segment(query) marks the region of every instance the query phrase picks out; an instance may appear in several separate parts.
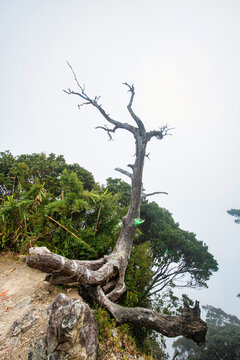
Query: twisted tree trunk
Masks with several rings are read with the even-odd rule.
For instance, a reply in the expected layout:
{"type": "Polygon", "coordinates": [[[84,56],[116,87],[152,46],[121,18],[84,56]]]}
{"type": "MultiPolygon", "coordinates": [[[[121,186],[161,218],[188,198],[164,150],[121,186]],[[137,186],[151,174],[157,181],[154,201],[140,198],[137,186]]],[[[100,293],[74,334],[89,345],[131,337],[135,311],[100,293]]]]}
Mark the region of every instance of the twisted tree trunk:
{"type": "Polygon", "coordinates": [[[135,231],[135,219],[140,219],[140,209],[142,193],[142,177],[147,144],[153,137],[161,140],[167,135],[170,130],[166,125],[157,130],[147,132],[142,121],[132,110],[132,104],[135,93],[134,86],[125,83],[129,90],[130,94],[130,100],[127,108],[136,125],[135,126],[112,119],[98,103],[99,98],[91,99],[85,92],[84,88],[80,86],[76,76],[72,68],[71,68],[80,92],[76,92],[69,89],[65,93],[76,95],[85,100],[80,106],[87,104],[94,106],[113,127],[110,129],[106,126],[97,126],[107,132],[111,140],[112,134],[118,129],[123,129],[130,132],[134,136],[136,147],[135,163],[128,165],[132,172],[130,172],[120,169],[115,169],[130,177],[131,181],[131,192],[130,203],[127,215],[123,218],[121,231],[114,249],[111,254],[101,259],[90,261],[69,260],[59,255],[53,254],[46,248],[31,248],[29,252],[29,257],[26,258],[26,262],[30,267],[37,268],[49,274],[46,279],[55,284],[64,284],[77,282],[82,288],[85,291],[101,305],[105,307],[115,318],[120,323],[129,322],[156,330],[166,336],[171,337],[182,335],[192,339],[200,345],[204,343],[207,329],[207,324],[200,319],[199,305],[197,301],[194,309],[185,309],[185,314],[181,317],[161,315],[149,309],[137,308],[123,308],[115,303],[123,293],[126,288],[124,281],[126,269],[131,252],[135,231]]]}

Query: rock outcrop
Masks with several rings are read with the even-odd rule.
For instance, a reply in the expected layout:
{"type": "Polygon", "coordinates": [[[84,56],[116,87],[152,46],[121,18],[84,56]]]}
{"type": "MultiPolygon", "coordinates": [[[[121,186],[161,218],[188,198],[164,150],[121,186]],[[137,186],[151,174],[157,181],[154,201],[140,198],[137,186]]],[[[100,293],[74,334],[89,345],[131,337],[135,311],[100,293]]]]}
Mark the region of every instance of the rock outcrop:
{"type": "Polygon", "coordinates": [[[65,294],[59,294],[52,304],[50,316],[46,334],[46,336],[36,340],[35,341],[30,350],[28,357],[29,360],[43,360],[47,359],[56,360],[97,360],[97,351],[98,327],[93,312],[86,303],[80,300],[72,299],[68,298],[65,294]]]}

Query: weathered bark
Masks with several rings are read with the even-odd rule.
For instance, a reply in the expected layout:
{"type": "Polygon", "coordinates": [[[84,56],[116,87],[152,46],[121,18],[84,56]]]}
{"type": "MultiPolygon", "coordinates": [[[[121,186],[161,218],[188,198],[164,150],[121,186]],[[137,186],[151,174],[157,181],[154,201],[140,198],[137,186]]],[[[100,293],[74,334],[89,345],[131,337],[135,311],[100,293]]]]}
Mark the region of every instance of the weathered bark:
{"type": "MultiPolygon", "coordinates": [[[[166,126],[161,127],[160,129],[147,132],[142,121],[132,110],[132,105],[135,93],[134,85],[124,84],[129,88],[130,98],[127,108],[136,125],[135,126],[112,119],[98,103],[99,97],[92,99],[85,93],[85,89],[81,87],[73,70],[69,64],[80,92],[76,92],[69,89],[65,93],[76,95],[87,102],[80,105],[89,104],[96,108],[113,128],[109,129],[106,125],[97,127],[105,131],[112,140],[112,133],[119,129],[125,130],[131,133],[135,139],[136,151],[134,164],[127,165],[132,171],[131,173],[118,168],[117,170],[126,175],[131,179],[131,190],[130,203],[128,211],[122,222],[122,228],[118,239],[112,253],[102,259],[93,261],[84,261],[70,260],[49,252],[46,248],[40,248],[30,249],[29,256],[26,261],[29,266],[36,268],[48,273],[47,280],[55,284],[63,284],[76,282],[80,285],[101,305],[106,307],[119,323],[126,322],[131,322],[141,326],[145,326],[160,332],[165,335],[171,337],[182,335],[189,337],[200,344],[204,342],[206,331],[206,323],[200,320],[200,316],[192,318],[186,317],[172,317],[158,314],[151,310],[139,308],[124,308],[115,304],[125,290],[126,287],[124,282],[125,274],[131,252],[135,231],[135,226],[134,219],[140,218],[140,209],[142,194],[142,179],[147,143],[154,137],[160,140],[164,138],[170,129],[166,126]]],[[[197,306],[194,311],[197,312],[199,308],[197,306]]]]}
{"type": "Polygon", "coordinates": [[[110,301],[104,293],[100,286],[98,286],[93,289],[90,289],[92,295],[94,299],[111,313],[118,323],[130,323],[148,328],[156,331],[168,337],[184,336],[192,340],[197,343],[199,347],[203,348],[205,342],[205,338],[207,330],[207,323],[201,320],[200,313],[199,303],[197,300],[193,309],[188,306],[185,306],[181,316],[175,316],[163,314],[160,314],[153,310],[139,307],[132,308],[130,307],[123,307],[110,301]]]}
{"type": "Polygon", "coordinates": [[[118,264],[114,259],[109,259],[108,263],[103,259],[92,262],[88,261],[70,260],[60,255],[52,253],[45,247],[39,247],[37,248],[29,248],[29,254],[30,256],[25,259],[25,261],[29,267],[37,268],[38,269],[49,274],[46,280],[56,284],[78,283],[82,285],[87,284],[103,284],[117,274],[118,264]]]}
{"type": "Polygon", "coordinates": [[[47,359],[66,360],[97,360],[97,354],[98,327],[92,310],[90,309],[88,305],[80,300],[70,299],[63,294],[59,294],[52,304],[50,317],[47,329],[46,336],[35,341],[29,353],[28,360],[43,360],[47,359]]]}
{"type": "MultiPolygon", "coordinates": [[[[105,278],[101,277],[102,272],[94,271],[82,265],[74,264],[82,261],[70,260],[62,257],[62,256],[51,253],[47,248],[33,248],[29,250],[31,255],[26,260],[27,264],[31,267],[37,268],[45,272],[53,272],[47,276],[47,280],[56,284],[60,284],[73,282],[83,286],[83,291],[87,292],[89,296],[93,297],[99,304],[107,309],[111,313],[118,323],[130,322],[139,326],[143,326],[157,331],[168,337],[175,337],[181,335],[190,338],[196,342],[201,346],[204,342],[207,329],[206,323],[200,319],[200,312],[199,305],[197,302],[194,309],[186,308],[182,316],[180,317],[159,314],[153,310],[141,308],[125,308],[116,304],[110,300],[109,294],[105,295],[104,289],[106,293],[111,287],[115,288],[117,279],[107,282],[105,278]],[[76,275],[76,271],[80,272],[76,275]],[[102,286],[97,286],[99,284],[102,286]]],[[[87,264],[90,268],[92,263],[87,262],[87,264]]],[[[105,263],[100,270],[106,265],[105,263]]],[[[102,262],[98,260],[99,264],[102,262]]]]}
{"type": "Polygon", "coordinates": [[[172,360],[175,360],[179,354],[180,353],[176,350],[173,356],[172,360]]]}

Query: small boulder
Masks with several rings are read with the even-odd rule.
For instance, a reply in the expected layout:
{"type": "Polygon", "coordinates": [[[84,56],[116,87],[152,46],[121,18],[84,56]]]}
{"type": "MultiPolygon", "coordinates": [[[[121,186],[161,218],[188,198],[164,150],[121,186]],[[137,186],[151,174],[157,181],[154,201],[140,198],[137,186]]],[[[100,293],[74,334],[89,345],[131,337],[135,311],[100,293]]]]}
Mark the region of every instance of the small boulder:
{"type": "Polygon", "coordinates": [[[30,350],[28,358],[30,360],[42,360],[46,359],[57,360],[62,360],[66,359],[71,360],[97,360],[97,354],[98,327],[93,312],[88,305],[79,299],[70,299],[64,294],[59,294],[52,304],[51,311],[46,336],[43,338],[36,340],[30,350]]]}

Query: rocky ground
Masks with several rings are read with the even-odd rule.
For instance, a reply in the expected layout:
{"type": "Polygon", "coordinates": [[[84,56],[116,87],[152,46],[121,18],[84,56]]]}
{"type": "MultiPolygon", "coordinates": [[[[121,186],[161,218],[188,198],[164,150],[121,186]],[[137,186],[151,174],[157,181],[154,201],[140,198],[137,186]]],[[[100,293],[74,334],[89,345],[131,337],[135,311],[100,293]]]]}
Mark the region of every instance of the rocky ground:
{"type": "MultiPolygon", "coordinates": [[[[44,281],[45,275],[37,270],[29,268],[23,261],[24,256],[8,253],[0,253],[0,359],[7,360],[28,359],[28,355],[30,347],[34,340],[44,336],[49,319],[50,307],[53,301],[59,293],[63,293],[71,298],[80,299],[76,289],[72,288],[63,288],[51,285],[44,281]]],[[[113,348],[110,353],[101,343],[101,353],[105,355],[98,358],[115,360],[116,359],[143,359],[145,358],[135,353],[130,354],[126,352],[119,353],[119,346],[115,353],[113,348]]],[[[118,343],[117,330],[112,332],[116,338],[114,342],[118,343]]]]}
{"type": "Polygon", "coordinates": [[[31,269],[23,262],[23,256],[8,254],[1,254],[0,257],[0,346],[0,359],[27,359],[30,346],[33,340],[44,335],[48,321],[49,315],[48,309],[58,293],[63,292],[70,297],[79,298],[76,290],[68,289],[64,290],[49,284],[44,281],[45,275],[37,270],[31,269]]]}

